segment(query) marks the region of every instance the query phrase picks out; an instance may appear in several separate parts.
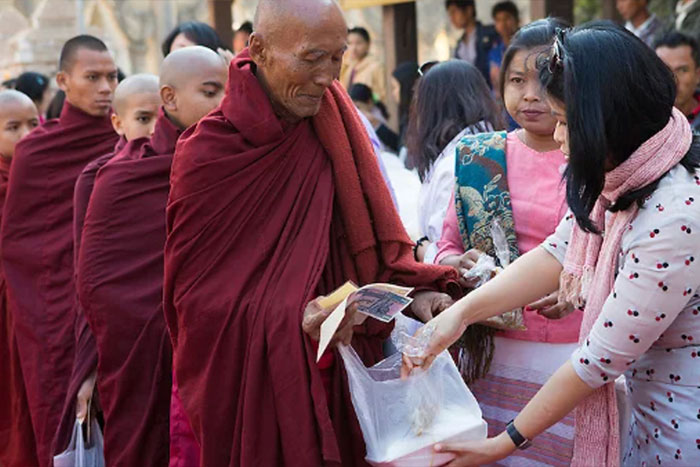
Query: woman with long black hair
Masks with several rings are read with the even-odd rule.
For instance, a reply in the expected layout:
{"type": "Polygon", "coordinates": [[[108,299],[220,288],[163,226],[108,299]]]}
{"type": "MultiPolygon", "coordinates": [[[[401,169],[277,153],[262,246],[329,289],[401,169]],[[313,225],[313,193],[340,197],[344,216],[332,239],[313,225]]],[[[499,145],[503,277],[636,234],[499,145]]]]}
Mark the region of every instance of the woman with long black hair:
{"type": "Polygon", "coordinates": [[[558,122],[555,137],[570,160],[566,171],[567,197],[571,212],[549,239],[508,267],[502,273],[434,319],[435,329],[424,362],[405,358],[405,374],[416,364],[424,366],[461,335],[467,326],[525,304],[559,288],[560,300],[576,308],[585,308],[578,348],[500,435],[488,440],[435,447],[458,454],[453,466],[486,464],[506,457],[576,408],[574,465],[636,465],[653,464],[700,465],[698,442],[700,403],[700,348],[694,338],[700,334],[700,228],[700,145],[694,141],[687,118],[673,106],[676,90],[672,73],[645,44],[625,30],[609,22],[596,22],[559,34],[540,69],[552,111],[558,122]],[[631,414],[622,429],[629,433],[627,446],[620,446],[614,381],[625,373],[631,414]]]}

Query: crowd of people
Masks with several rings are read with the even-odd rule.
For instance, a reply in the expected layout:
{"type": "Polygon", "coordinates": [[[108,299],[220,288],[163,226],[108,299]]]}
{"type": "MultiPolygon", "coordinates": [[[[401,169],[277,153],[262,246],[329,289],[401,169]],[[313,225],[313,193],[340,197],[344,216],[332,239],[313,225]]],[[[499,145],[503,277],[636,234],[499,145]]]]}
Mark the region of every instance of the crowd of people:
{"type": "Polygon", "coordinates": [[[700,302],[700,144],[695,133],[700,126],[700,1],[680,0],[671,25],[650,14],[646,0],[618,0],[625,25],[599,21],[574,27],[549,17],[521,27],[519,10],[508,0],[492,6],[493,27],[478,23],[473,0],[446,0],[448,21],[463,32],[449,61],[399,64],[387,82],[382,63],[370,54],[371,37],[364,27],[348,27],[340,7],[332,0],[259,0],[254,21],[236,29],[231,49],[203,22],[182,22],[163,40],[160,73],[123,76],[103,40],[80,34],[62,45],[55,81],[60,91],[52,95],[51,77],[28,71],[3,84],[0,103],[0,467],[52,466],[84,431],[102,430],[107,466],[362,466],[367,452],[337,345],[350,343],[367,367],[383,360],[392,325],[369,318],[358,325],[351,305],[328,350],[316,360],[321,325],[331,313],[321,301],[349,280],[357,284],[390,283],[415,288],[406,315],[431,325],[424,355],[404,355],[402,373],[406,378],[447,349],[480,406],[490,434],[487,440],[435,445],[436,452],[453,454],[451,465],[700,465],[700,372],[697,368],[700,302]],[[474,273],[488,256],[497,267],[482,277],[474,273]],[[398,104],[395,128],[387,105],[389,95],[398,104]]]}

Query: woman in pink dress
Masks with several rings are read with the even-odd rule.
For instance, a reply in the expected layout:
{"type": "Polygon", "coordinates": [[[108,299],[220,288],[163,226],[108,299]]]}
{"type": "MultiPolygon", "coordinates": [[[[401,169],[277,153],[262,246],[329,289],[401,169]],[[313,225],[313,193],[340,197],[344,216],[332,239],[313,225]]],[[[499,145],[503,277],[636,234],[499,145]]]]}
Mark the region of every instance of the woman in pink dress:
{"type": "MultiPolygon", "coordinates": [[[[464,273],[474,265],[479,253],[479,229],[489,231],[491,219],[496,218],[511,233],[512,259],[533,249],[552,233],[566,212],[565,188],[561,180],[566,159],[553,138],[556,121],[552,116],[537,75],[536,58],[548,50],[557,26],[563,26],[551,19],[536,22],[522,29],[515,37],[504,57],[501,85],[507,111],[522,128],[507,134],[500,132],[463,138],[457,148],[457,190],[448,209],[435,263],[452,266],[464,273]],[[485,174],[463,162],[483,156],[485,174]],[[479,191],[480,175],[487,175],[482,184],[486,187],[479,191]],[[502,173],[495,162],[500,160],[505,162],[502,173]]],[[[460,341],[460,367],[481,407],[492,435],[501,432],[512,417],[566,359],[576,347],[582,313],[578,311],[560,320],[554,321],[534,312],[523,314],[525,330],[512,330],[496,333],[490,328],[470,329],[460,341]]],[[[573,446],[573,420],[570,416],[555,425],[539,438],[531,449],[508,461],[525,461],[530,465],[569,465],[573,446]]],[[[531,305],[545,314],[556,313],[555,297],[549,297],[531,305]]]]}

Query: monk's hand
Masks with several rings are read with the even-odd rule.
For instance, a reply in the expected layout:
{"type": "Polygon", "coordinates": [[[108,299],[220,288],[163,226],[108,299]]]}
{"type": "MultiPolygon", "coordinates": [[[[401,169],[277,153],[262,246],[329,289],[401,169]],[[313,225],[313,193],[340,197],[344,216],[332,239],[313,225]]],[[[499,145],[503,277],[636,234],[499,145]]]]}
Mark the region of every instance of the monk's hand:
{"type": "Polygon", "coordinates": [[[429,341],[422,355],[415,355],[411,356],[404,354],[401,372],[401,378],[407,378],[413,370],[418,368],[427,369],[431,365],[435,358],[455,342],[463,334],[467,327],[461,313],[461,310],[455,306],[451,306],[418,330],[415,337],[420,340],[423,333],[429,333],[428,337],[429,341]]]}
{"type": "Polygon", "coordinates": [[[479,281],[479,277],[464,277],[476,264],[482,252],[476,249],[470,249],[461,256],[459,258],[458,271],[460,275],[460,285],[465,289],[473,289],[479,281]]]}
{"type": "Polygon", "coordinates": [[[416,317],[421,321],[426,323],[434,317],[451,306],[454,302],[450,296],[443,293],[431,291],[420,291],[414,294],[413,301],[411,305],[411,310],[416,317]]]}
{"type": "Polygon", "coordinates": [[[88,407],[92,400],[96,378],[96,370],[94,370],[81,385],[77,394],[76,414],[76,418],[83,421],[86,417],[88,412],[88,407]]]}
{"type": "Polygon", "coordinates": [[[454,460],[447,464],[447,467],[459,467],[488,465],[503,459],[513,453],[516,448],[514,444],[505,432],[495,437],[482,440],[451,443],[440,443],[434,446],[434,450],[439,453],[451,453],[456,456],[454,460]]]}
{"type": "Polygon", "coordinates": [[[302,325],[303,331],[314,341],[318,342],[320,338],[320,331],[321,325],[332,312],[332,309],[324,309],[319,303],[319,299],[323,297],[319,297],[308,303],[303,314],[302,325]]]}
{"type": "Polygon", "coordinates": [[[560,319],[568,315],[575,310],[574,309],[573,305],[567,302],[560,302],[558,299],[558,291],[551,294],[529,305],[528,308],[536,310],[538,314],[547,318],[555,320],[560,319]]]}

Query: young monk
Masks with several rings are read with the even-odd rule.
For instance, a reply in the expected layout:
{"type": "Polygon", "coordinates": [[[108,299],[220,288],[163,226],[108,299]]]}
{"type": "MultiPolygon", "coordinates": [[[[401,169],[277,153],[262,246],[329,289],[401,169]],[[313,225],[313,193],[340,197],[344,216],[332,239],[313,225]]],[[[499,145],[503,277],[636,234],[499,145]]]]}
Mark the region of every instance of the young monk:
{"type": "MultiPolygon", "coordinates": [[[[154,129],[160,103],[158,77],[150,74],[139,74],[126,78],[115,89],[113,113],[110,118],[115,131],[121,137],[113,150],[89,163],[79,176],[75,186],[73,230],[74,240],[74,260],[76,267],[85,215],[97,172],[103,166],[124,148],[128,142],[150,137],[154,129]]],[[[63,452],[68,445],[76,417],[82,419],[86,416],[89,403],[92,399],[97,362],[97,349],[93,335],[78,302],[76,321],[76,344],[74,364],[63,413],[55,441],[54,454],[63,452]]]]}
{"type": "Polygon", "coordinates": [[[112,57],[103,42],[92,36],[82,35],[67,41],[61,52],[57,82],[66,95],[66,101],[59,119],[49,121],[28,136],[17,145],[11,171],[1,229],[2,260],[8,291],[8,302],[13,320],[41,467],[48,465],[52,462],[51,446],[60,418],[73,365],[75,310],[75,292],[73,276],[73,192],[77,177],[89,162],[113,149],[118,139],[110,121],[113,93],[117,83],[117,69],[112,57]]]}
{"type": "Polygon", "coordinates": [[[165,241],[165,210],[169,189],[170,169],[176,142],[180,133],[218,105],[222,97],[227,75],[226,63],[219,55],[205,47],[195,46],[171,52],[163,61],[160,79],[160,94],[162,105],[151,140],[132,141],[125,149],[98,172],[85,220],[77,270],[78,296],[97,343],[98,357],[97,387],[104,412],[105,460],[109,466],[168,466],[169,424],[172,364],[172,350],[162,310],[163,252],[165,241]]]}
{"type": "MultiPolygon", "coordinates": [[[[33,465],[37,463],[35,443],[27,403],[26,395],[13,328],[12,317],[8,312],[4,277],[0,274],[0,382],[0,447],[0,465],[6,466],[33,465]]],[[[39,115],[36,106],[25,94],[12,90],[0,91],[0,210],[4,203],[9,177],[10,166],[17,143],[39,125],[39,115]]]]}
{"type": "MultiPolygon", "coordinates": [[[[365,446],[351,402],[342,364],[335,348],[328,351],[317,366],[315,336],[328,313],[313,299],[328,294],[348,280],[361,284],[390,281],[422,288],[416,295],[411,312],[424,319],[451,303],[450,297],[433,290],[446,288],[457,275],[453,269],[415,263],[412,244],[401,223],[375,159],[370,141],[351,101],[337,80],[346,43],[347,27],[339,6],[333,0],[260,0],[249,52],[240,53],[231,65],[225,97],[220,107],[180,137],[173,165],[167,217],[168,238],[165,250],[165,313],[173,341],[175,371],[184,407],[201,447],[202,466],[272,466],[365,465],[365,446]]],[[[354,331],[351,320],[338,332],[369,365],[383,358],[382,345],[391,328],[370,318],[354,331]]]]}

